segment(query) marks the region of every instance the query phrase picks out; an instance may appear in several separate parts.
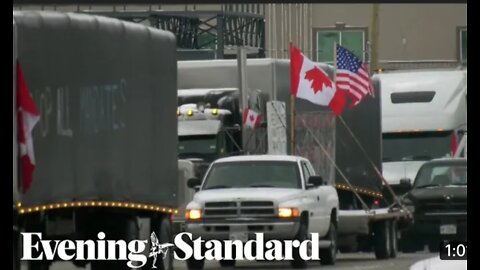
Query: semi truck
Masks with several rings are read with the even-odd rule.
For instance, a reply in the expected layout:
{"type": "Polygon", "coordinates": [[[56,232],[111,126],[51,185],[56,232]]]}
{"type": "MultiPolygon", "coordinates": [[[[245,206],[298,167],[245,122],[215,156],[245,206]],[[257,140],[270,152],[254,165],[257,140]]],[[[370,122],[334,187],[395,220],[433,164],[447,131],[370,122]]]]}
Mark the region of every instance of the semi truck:
{"type": "MultiPolygon", "coordinates": [[[[96,240],[101,231],[106,239],[121,240],[150,239],[150,231],[155,232],[161,243],[171,242],[172,238],[170,217],[177,211],[177,120],[175,116],[177,89],[176,41],[173,34],[141,25],[98,16],[81,14],[31,11],[19,12],[13,11],[13,227],[13,255],[14,269],[20,268],[23,233],[42,233],[42,239],[63,240],[96,240]],[[40,115],[40,120],[33,130],[33,142],[35,158],[35,168],[30,189],[24,190],[20,151],[17,135],[17,70],[23,71],[24,81],[40,115]]],[[[110,261],[96,261],[89,258],[72,262],[78,266],[91,265],[91,269],[126,269],[126,260],[110,261]]],[[[48,269],[52,261],[34,260],[25,262],[29,269],[48,269]]],[[[162,269],[172,269],[173,256],[169,255],[155,263],[162,269]]]]}
{"type": "MultiPolygon", "coordinates": [[[[346,109],[341,118],[336,118],[328,108],[315,105],[299,99],[295,100],[295,127],[289,117],[282,117],[287,139],[282,141],[287,143],[285,154],[301,156],[308,159],[316,173],[329,185],[335,187],[339,198],[339,209],[333,213],[334,217],[330,220],[338,220],[335,225],[338,238],[329,242],[344,252],[355,251],[374,251],[377,259],[395,258],[397,250],[398,230],[411,224],[411,214],[396,200],[387,198],[383,185],[381,149],[382,138],[381,119],[381,93],[379,79],[373,78],[374,97],[368,97],[352,110],[346,109]],[[292,127],[295,130],[293,144],[290,136],[292,127]]],[[[286,105],[285,111],[290,113],[290,71],[289,60],[273,59],[248,59],[246,68],[247,86],[248,90],[257,89],[268,95],[269,99],[279,101],[286,105]]],[[[187,61],[178,63],[179,88],[207,88],[211,89],[237,87],[239,83],[237,61],[231,60],[217,60],[213,61],[187,61]],[[195,81],[191,78],[209,78],[195,81]]],[[[317,64],[332,78],[334,71],[333,67],[321,63],[317,64]]],[[[265,134],[268,140],[273,140],[277,134],[265,134]]],[[[197,206],[204,212],[204,205],[197,206]]],[[[215,200],[214,195],[210,199],[215,200]]]]}
{"type": "Polygon", "coordinates": [[[422,164],[431,159],[453,156],[465,156],[461,142],[467,128],[466,93],[467,95],[466,69],[421,69],[386,72],[374,75],[382,84],[382,97],[383,175],[397,194],[402,195],[409,190],[418,171],[422,164]]]}
{"type": "MultiPolygon", "coordinates": [[[[178,136],[179,140],[178,157],[181,159],[187,159],[195,163],[197,176],[201,178],[210,164],[212,162],[218,158],[245,153],[244,144],[244,140],[250,145],[259,145],[254,142],[257,137],[261,137],[256,133],[261,132],[265,133],[266,119],[261,118],[258,129],[254,132],[250,132],[247,136],[242,132],[243,120],[242,110],[240,108],[240,92],[238,88],[215,88],[187,88],[178,90],[178,107],[177,111],[178,123],[178,136]]],[[[268,95],[259,90],[249,91],[248,105],[246,106],[262,115],[266,115],[266,102],[269,98],[268,95]]],[[[258,153],[262,151],[265,153],[266,149],[257,147],[257,149],[251,149],[248,151],[258,153]]],[[[194,82],[195,78],[182,78],[182,81],[186,79],[194,82]]],[[[199,77],[197,80],[206,80],[199,77]]]]}

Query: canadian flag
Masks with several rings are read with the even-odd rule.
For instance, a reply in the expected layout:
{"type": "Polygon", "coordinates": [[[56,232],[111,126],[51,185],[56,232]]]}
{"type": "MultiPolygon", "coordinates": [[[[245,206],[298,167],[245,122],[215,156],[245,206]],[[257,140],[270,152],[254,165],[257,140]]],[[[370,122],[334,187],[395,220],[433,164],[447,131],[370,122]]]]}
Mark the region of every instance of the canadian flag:
{"type": "Polygon", "coordinates": [[[307,100],[315,104],[325,106],[329,106],[337,116],[341,114],[346,104],[346,91],[337,91],[335,85],[325,72],[309,59],[301,53],[301,51],[292,44],[290,47],[291,58],[290,59],[291,85],[291,94],[296,97],[307,100]]]}
{"type": "Polygon", "coordinates": [[[22,188],[23,193],[27,192],[32,182],[33,172],[35,168],[35,162],[33,145],[32,130],[39,120],[40,116],[28,89],[22,69],[18,60],[17,61],[17,101],[18,115],[17,119],[18,129],[18,140],[20,148],[21,168],[23,181],[22,188]]]}
{"type": "Polygon", "coordinates": [[[261,114],[253,110],[246,108],[243,111],[243,125],[246,126],[251,127],[249,128],[255,129],[259,127],[261,122],[261,118],[262,118],[261,114]]]}

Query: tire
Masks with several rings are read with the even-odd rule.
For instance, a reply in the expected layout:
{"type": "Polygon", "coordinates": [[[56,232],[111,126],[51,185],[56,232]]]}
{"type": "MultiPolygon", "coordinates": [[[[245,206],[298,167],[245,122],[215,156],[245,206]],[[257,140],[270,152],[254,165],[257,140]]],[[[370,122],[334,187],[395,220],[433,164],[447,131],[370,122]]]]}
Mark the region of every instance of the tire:
{"type": "Polygon", "coordinates": [[[219,262],[222,267],[234,267],[236,262],[235,260],[220,260],[219,262]]]}
{"type": "Polygon", "coordinates": [[[373,230],[374,234],[373,238],[374,248],[375,255],[377,259],[387,259],[391,256],[390,231],[390,221],[381,221],[373,224],[373,230]]]}
{"type": "MultiPolygon", "coordinates": [[[[299,247],[297,248],[293,248],[293,259],[291,262],[291,266],[294,268],[307,268],[307,261],[303,260],[301,257],[299,252],[300,248],[299,247]]],[[[307,229],[305,224],[301,224],[295,240],[302,242],[307,239],[307,229]]]]}
{"type": "Polygon", "coordinates": [[[394,221],[389,224],[391,224],[390,233],[390,258],[396,258],[398,251],[398,234],[397,223],[398,222],[394,221]]]}
{"type": "Polygon", "coordinates": [[[330,248],[324,249],[320,249],[319,254],[320,260],[320,264],[323,265],[334,265],[336,262],[337,246],[338,248],[337,237],[337,233],[335,224],[331,221],[327,237],[326,235],[325,240],[330,240],[332,244],[331,244],[330,248]]]}
{"type": "MultiPolygon", "coordinates": [[[[173,243],[173,236],[172,227],[169,219],[165,217],[161,220],[159,238],[160,243],[173,243]]],[[[163,255],[158,257],[157,262],[158,269],[163,270],[173,270],[173,261],[174,257],[173,253],[173,249],[169,250],[165,259],[163,259],[163,255]]]]}
{"type": "MultiPolygon", "coordinates": [[[[139,229],[136,218],[130,217],[123,222],[116,222],[116,224],[114,220],[103,220],[103,225],[105,229],[105,234],[113,240],[123,240],[127,243],[133,240],[137,240],[139,237],[139,229]]],[[[91,261],[91,270],[127,270],[132,269],[127,266],[127,261],[123,260],[111,261],[97,261],[91,261]]]]}

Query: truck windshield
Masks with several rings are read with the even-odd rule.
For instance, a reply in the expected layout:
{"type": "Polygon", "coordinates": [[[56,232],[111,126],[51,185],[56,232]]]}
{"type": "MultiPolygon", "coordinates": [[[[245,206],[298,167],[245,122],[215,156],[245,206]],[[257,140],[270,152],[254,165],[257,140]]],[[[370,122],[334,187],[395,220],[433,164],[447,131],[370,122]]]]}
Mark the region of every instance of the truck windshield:
{"type": "Polygon", "coordinates": [[[297,163],[284,161],[261,161],[249,162],[245,161],[243,162],[234,162],[218,163],[213,165],[206,178],[205,183],[202,189],[229,188],[265,187],[288,188],[301,188],[300,174],[299,173],[297,163]]]}
{"type": "Polygon", "coordinates": [[[458,163],[454,163],[450,164],[429,164],[422,167],[419,172],[414,185],[415,188],[420,188],[436,186],[445,186],[449,185],[466,186],[467,184],[467,167],[465,162],[464,164],[458,163]]]}
{"type": "Polygon", "coordinates": [[[404,133],[387,133],[383,134],[383,162],[399,161],[428,160],[435,158],[439,158],[449,156],[451,149],[451,141],[452,131],[445,132],[426,132],[404,133]]]}
{"type": "Polygon", "coordinates": [[[198,156],[202,157],[202,155],[209,156],[217,154],[217,140],[215,135],[210,135],[206,136],[202,135],[203,136],[180,136],[179,139],[178,152],[180,158],[184,158],[192,156],[198,156]]]}

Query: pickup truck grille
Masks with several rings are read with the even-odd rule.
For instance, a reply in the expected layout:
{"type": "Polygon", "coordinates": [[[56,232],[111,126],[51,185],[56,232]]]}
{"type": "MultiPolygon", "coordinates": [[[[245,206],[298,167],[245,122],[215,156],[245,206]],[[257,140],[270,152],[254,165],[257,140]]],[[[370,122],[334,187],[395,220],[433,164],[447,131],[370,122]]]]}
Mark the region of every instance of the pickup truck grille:
{"type": "Polygon", "coordinates": [[[229,201],[231,202],[209,202],[205,203],[204,216],[207,218],[238,217],[265,217],[274,216],[275,212],[274,203],[270,201],[243,201],[235,202],[229,201]]]}
{"type": "Polygon", "coordinates": [[[448,202],[442,201],[444,202],[434,201],[430,201],[424,203],[420,205],[419,206],[416,211],[424,213],[437,213],[462,212],[466,212],[467,210],[467,203],[462,201],[448,202]]]}

